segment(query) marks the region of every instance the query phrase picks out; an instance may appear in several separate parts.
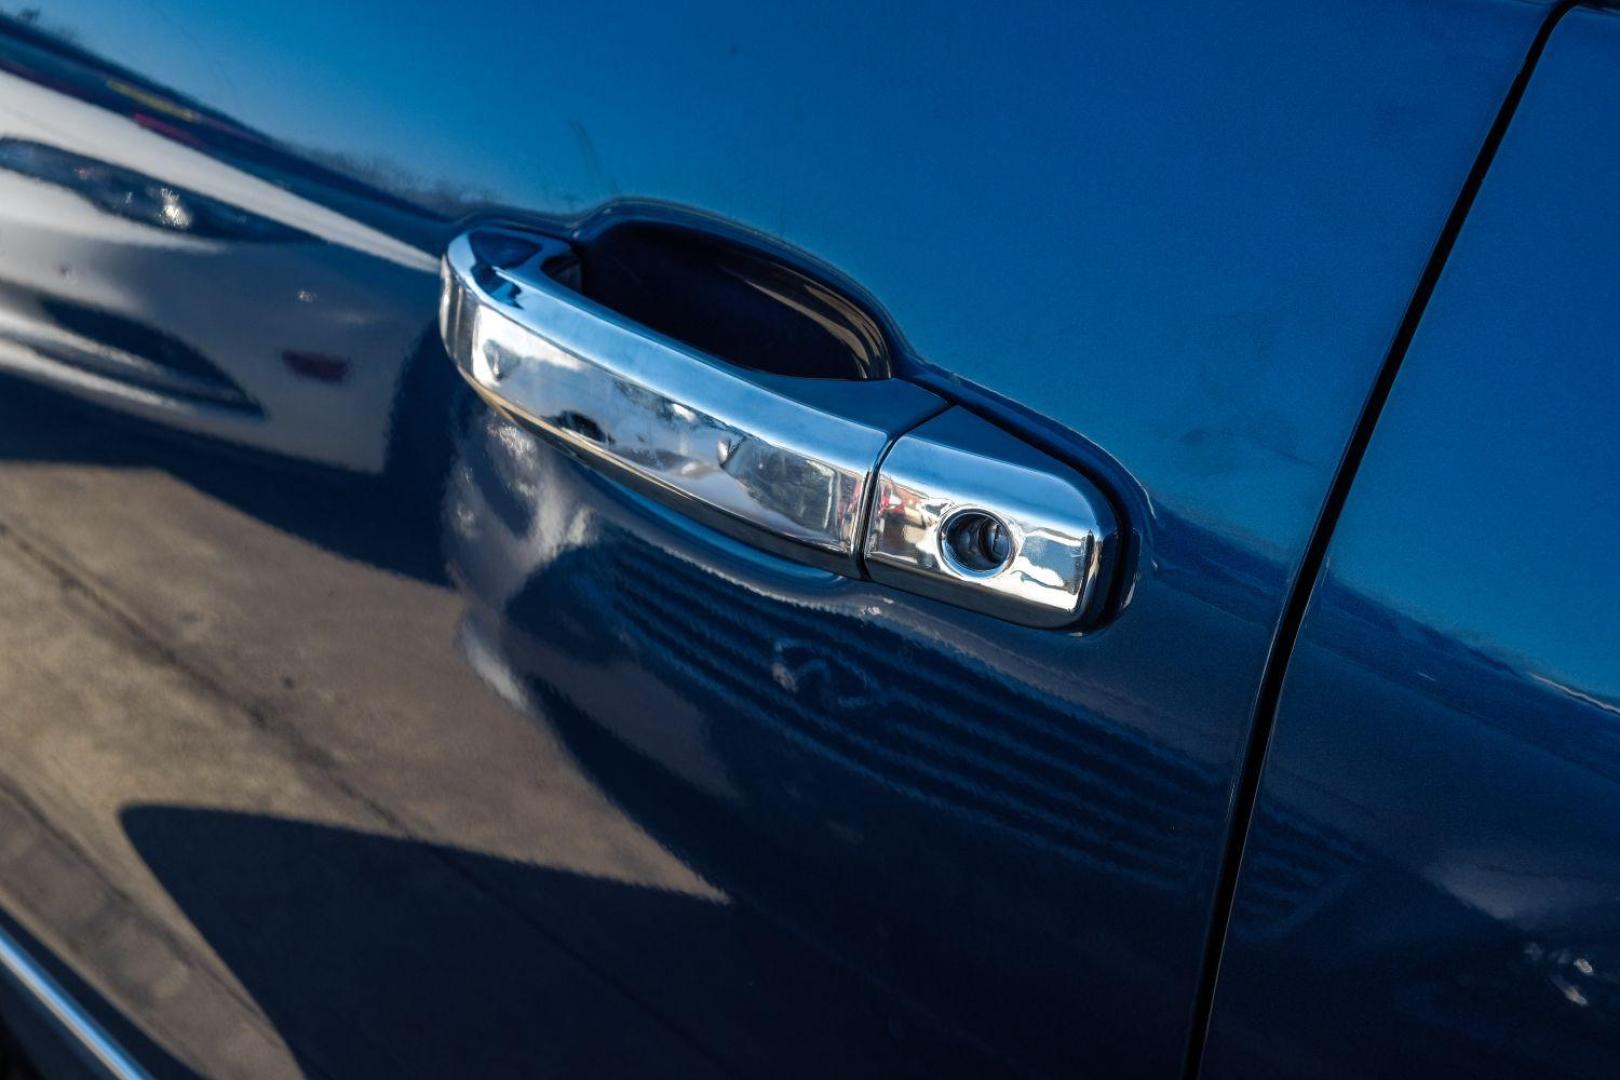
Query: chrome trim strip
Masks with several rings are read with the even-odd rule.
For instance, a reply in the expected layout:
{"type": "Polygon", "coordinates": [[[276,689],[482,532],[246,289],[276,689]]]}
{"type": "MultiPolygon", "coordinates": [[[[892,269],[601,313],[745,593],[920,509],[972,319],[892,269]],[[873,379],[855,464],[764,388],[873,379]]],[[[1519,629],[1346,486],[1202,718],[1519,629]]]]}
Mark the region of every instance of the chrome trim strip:
{"type": "Polygon", "coordinates": [[[40,966],[4,929],[0,927],[0,967],[26,993],[39,1003],[62,1030],[75,1041],[88,1058],[118,1080],[149,1080],[149,1076],[98,1023],[73,1000],[53,977],[40,966]]]}

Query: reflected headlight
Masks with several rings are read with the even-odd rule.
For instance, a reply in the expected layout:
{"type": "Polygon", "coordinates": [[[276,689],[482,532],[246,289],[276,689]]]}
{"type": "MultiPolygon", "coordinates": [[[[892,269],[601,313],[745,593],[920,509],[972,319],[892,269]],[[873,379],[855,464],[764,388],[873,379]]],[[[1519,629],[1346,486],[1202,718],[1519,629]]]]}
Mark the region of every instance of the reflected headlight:
{"type": "Polygon", "coordinates": [[[162,181],[135,171],[32,140],[0,137],[0,168],[72,191],[104,211],[154,228],[206,238],[256,242],[298,242],[311,239],[308,234],[213,198],[162,181]]]}

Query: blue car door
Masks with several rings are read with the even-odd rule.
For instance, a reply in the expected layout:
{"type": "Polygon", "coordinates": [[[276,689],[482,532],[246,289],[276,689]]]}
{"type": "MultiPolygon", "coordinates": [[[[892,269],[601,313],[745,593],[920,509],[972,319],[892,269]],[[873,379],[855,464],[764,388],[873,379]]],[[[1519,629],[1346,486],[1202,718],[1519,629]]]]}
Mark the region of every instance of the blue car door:
{"type": "Polygon", "coordinates": [[[1337,526],[1282,691],[1216,991],[1203,1073],[1211,1077],[1436,1075],[1611,1076],[1620,1038],[1617,701],[1615,580],[1611,539],[1620,511],[1610,480],[1617,469],[1615,351],[1620,229],[1603,196],[1620,141],[1612,97],[1620,48],[1620,22],[1611,11],[1572,10],[1553,29],[1404,357],[1337,526]],[[1307,862],[1295,837],[1317,838],[1307,862]]]}
{"type": "MultiPolygon", "coordinates": [[[[22,981],[47,979],[137,1067],[167,1075],[1181,1075],[1215,983],[1209,930],[1232,883],[1257,700],[1340,464],[1464,189],[1551,9],[1511,0],[1211,4],[506,6],[80,1],[0,19],[0,922],[22,981]]],[[[1310,873],[1338,850],[1305,815],[1267,820],[1310,873]]],[[[11,986],[8,1025],[27,1037],[38,998],[11,986]]]]}

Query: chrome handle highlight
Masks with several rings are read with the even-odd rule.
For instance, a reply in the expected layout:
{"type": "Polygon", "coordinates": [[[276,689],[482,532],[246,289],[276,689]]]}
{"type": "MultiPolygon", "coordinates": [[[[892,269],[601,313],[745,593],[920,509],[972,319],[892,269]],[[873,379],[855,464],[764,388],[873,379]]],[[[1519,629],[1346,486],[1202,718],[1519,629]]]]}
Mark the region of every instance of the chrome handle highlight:
{"type": "Polygon", "coordinates": [[[940,398],[900,380],[842,381],[785,378],[740,370],[624,319],[553,279],[543,267],[569,250],[559,241],[507,230],[481,228],[455,238],[442,261],[441,329],[450,355],[467,381],[489,404],[640,489],[748,542],[857,577],[859,533],[876,463],[895,435],[943,408],[940,398]]]}

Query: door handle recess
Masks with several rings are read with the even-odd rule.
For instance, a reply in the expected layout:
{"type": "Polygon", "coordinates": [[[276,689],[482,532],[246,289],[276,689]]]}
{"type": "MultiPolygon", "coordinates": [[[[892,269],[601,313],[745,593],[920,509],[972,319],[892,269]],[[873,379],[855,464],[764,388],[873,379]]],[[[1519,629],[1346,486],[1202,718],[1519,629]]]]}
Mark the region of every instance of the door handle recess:
{"type": "Polygon", "coordinates": [[[628,485],[755,546],[852,577],[864,577],[1030,625],[1057,627],[1094,619],[1100,611],[1118,530],[1108,502],[1084,477],[926,389],[900,379],[838,380],[779,376],[749,371],[701,353],[605,308],[553,277],[547,266],[572,254],[568,243],[509,229],[477,228],[452,240],[443,259],[440,323],[448,353],[467,382],[489,405],[628,485]]]}

